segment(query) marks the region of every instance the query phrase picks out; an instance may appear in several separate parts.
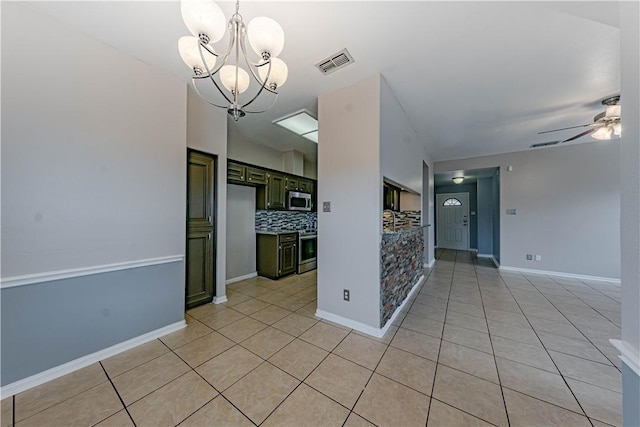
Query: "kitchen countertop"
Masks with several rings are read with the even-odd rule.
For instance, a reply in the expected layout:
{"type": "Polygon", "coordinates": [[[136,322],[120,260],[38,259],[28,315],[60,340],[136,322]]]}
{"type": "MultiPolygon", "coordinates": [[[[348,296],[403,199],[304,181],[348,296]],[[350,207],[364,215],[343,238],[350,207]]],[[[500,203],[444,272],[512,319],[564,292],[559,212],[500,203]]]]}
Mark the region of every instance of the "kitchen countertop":
{"type": "Polygon", "coordinates": [[[410,228],[402,229],[395,231],[383,231],[382,235],[396,235],[408,233],[413,232],[420,229],[426,228],[431,226],[431,224],[427,224],[427,225],[416,226],[410,228]]]}
{"type": "Polygon", "coordinates": [[[295,233],[297,234],[299,232],[296,230],[261,230],[257,229],[255,230],[257,234],[274,235],[288,234],[295,233]]]}

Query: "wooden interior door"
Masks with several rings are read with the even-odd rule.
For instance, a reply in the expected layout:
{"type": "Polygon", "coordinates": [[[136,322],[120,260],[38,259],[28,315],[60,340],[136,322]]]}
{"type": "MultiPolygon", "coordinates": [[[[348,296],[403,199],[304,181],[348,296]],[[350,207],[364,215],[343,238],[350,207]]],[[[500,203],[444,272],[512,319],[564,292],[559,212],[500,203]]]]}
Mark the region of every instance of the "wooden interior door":
{"type": "Polygon", "coordinates": [[[187,234],[186,257],[186,291],[185,305],[187,309],[212,301],[215,289],[215,243],[216,239],[215,226],[215,190],[216,160],[215,156],[195,151],[189,150],[188,155],[187,178],[187,234]]]}

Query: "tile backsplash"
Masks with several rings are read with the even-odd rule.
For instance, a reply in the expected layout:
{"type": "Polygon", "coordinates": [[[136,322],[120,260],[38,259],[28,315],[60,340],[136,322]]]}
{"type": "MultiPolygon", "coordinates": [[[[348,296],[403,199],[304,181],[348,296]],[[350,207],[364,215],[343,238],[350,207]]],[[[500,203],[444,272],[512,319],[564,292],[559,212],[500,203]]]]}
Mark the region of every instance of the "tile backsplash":
{"type": "Polygon", "coordinates": [[[395,230],[394,227],[394,213],[386,209],[383,213],[383,231],[387,232],[404,230],[421,226],[421,211],[409,211],[395,212],[395,230]]]}
{"type": "Polygon", "coordinates": [[[284,211],[264,210],[257,210],[255,216],[255,228],[258,230],[292,230],[317,229],[317,212],[284,211]]]}

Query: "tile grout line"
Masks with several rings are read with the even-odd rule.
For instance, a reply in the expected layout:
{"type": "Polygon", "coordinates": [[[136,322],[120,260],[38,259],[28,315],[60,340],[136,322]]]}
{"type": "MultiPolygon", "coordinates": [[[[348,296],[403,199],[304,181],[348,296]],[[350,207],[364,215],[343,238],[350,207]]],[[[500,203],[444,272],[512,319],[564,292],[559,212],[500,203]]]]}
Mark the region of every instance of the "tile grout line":
{"type": "MultiPolygon", "coordinates": [[[[100,362],[99,360],[100,367],[101,367],[117,396],[123,406],[123,408],[126,412],[134,426],[134,427],[138,426],[137,425],[135,421],[130,413],[126,404],[125,403],[116,387],[111,378],[104,367],[101,360],[100,362]]],[[[104,419],[106,420],[107,419],[111,416],[115,415],[114,413],[108,417],[104,419]]],[[[99,421],[101,422],[104,421],[104,420],[99,421]]]]}
{"type": "MultiPolygon", "coordinates": [[[[248,416],[243,412],[230,401],[223,395],[222,391],[219,390],[205,378],[196,371],[195,368],[191,367],[181,356],[176,353],[165,344],[163,343],[172,352],[181,360],[195,373],[214,389],[218,392],[218,395],[223,397],[228,402],[237,410],[251,422],[255,425],[258,425],[248,416]]],[[[183,419],[180,423],[181,423],[201,409],[218,396],[217,396],[212,399],[196,410],[183,419]]],[[[263,362],[243,376],[227,388],[228,389],[234,384],[239,381],[247,375],[265,362],[263,359],[263,362]]],[[[208,360],[208,361],[229,350],[235,346],[240,344],[236,344],[229,348],[208,360]]],[[[186,374],[186,373],[178,377],[179,378],[186,374]]],[[[158,389],[153,391],[157,391],[158,389]]]]}
{"type": "MultiPolygon", "coordinates": [[[[536,288],[537,291],[565,318],[582,336],[602,354],[605,358],[611,362],[611,360],[601,351],[599,347],[595,345],[589,337],[579,328],[561,311],[543,294],[536,288]]],[[[535,329],[529,320],[527,315],[526,315],[523,310],[523,314],[536,334],[536,335],[545,348],[546,348],[540,339],[535,329]]],[[[531,281],[525,276],[523,276],[529,283],[535,287],[531,281]]],[[[612,366],[617,369],[621,372],[615,364],[611,363],[612,366]]],[[[516,303],[520,306],[518,302],[516,299],[516,303]]],[[[512,289],[509,289],[510,294],[512,289]]],[[[531,317],[536,317],[535,315],[531,317]]]]}
{"type": "Polygon", "coordinates": [[[507,418],[507,422],[510,427],[511,423],[504,393],[503,385],[502,384],[500,374],[497,363],[495,352],[493,345],[493,341],[491,337],[491,331],[489,327],[488,320],[486,316],[486,309],[484,305],[484,300],[482,294],[482,289],[479,284],[477,271],[475,261],[472,259],[473,266],[479,293],[486,324],[489,337],[489,341],[491,346],[493,358],[501,394],[505,410],[505,414],[507,418]]]}
{"type": "MultiPolygon", "coordinates": [[[[442,340],[444,336],[444,328],[446,324],[446,320],[448,312],[451,295],[453,284],[455,269],[455,265],[457,258],[457,251],[456,256],[453,267],[451,273],[451,279],[449,285],[449,290],[446,304],[440,343],[436,360],[432,385],[430,394],[430,398],[427,413],[427,419],[425,423],[425,427],[428,426],[432,402],[434,398],[433,394],[435,389],[435,385],[436,381],[440,355],[442,348],[442,340]]],[[[442,251],[437,259],[436,264],[438,263],[442,255],[442,251]]],[[[434,264],[434,271],[436,267],[434,264]]],[[[427,282],[425,280],[425,285],[427,282]]]]}
{"type": "MultiPolygon", "coordinates": [[[[560,377],[561,377],[567,388],[570,391],[576,402],[582,411],[584,416],[588,419],[591,424],[593,425],[590,419],[587,415],[582,405],[576,396],[573,390],[569,385],[565,377],[562,373],[544,345],[540,339],[538,334],[526,315],[523,310],[523,314],[527,320],[534,333],[542,345],[542,347],[545,351],[558,371],[560,377]]],[[[503,281],[510,294],[511,294],[519,308],[522,310],[519,303],[504,280],[503,281]]],[[[555,405],[563,408],[570,411],[570,410],[559,405],[555,405]]],[[[523,275],[528,282],[533,285],[527,278],[523,275]]],[[[537,400],[542,400],[541,398],[537,400]]]]}

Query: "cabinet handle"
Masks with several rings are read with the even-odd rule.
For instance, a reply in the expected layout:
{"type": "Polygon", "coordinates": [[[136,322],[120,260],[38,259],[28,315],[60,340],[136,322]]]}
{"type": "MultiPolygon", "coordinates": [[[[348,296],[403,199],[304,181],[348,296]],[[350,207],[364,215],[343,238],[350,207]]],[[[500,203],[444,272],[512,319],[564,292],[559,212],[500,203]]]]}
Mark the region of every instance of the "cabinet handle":
{"type": "Polygon", "coordinates": [[[249,177],[248,180],[251,181],[252,179],[253,178],[249,177]]]}
{"type": "Polygon", "coordinates": [[[209,240],[211,240],[211,233],[208,233],[207,238],[209,240]]]}
{"type": "Polygon", "coordinates": [[[208,216],[208,222],[211,223],[212,221],[212,216],[208,216]]]}

